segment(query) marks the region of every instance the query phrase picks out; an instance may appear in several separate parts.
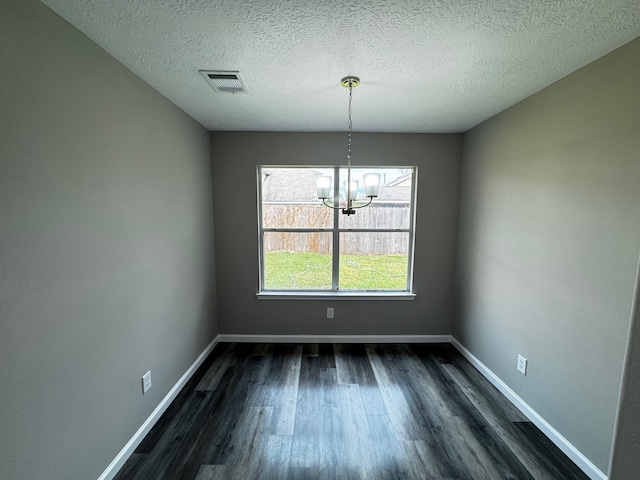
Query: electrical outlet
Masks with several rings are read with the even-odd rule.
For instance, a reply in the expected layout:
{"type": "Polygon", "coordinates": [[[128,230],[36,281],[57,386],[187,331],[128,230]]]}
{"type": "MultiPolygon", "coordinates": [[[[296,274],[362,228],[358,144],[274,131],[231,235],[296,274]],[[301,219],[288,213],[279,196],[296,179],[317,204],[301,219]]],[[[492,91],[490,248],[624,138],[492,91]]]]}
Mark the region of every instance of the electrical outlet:
{"type": "Polygon", "coordinates": [[[519,371],[524,375],[526,375],[527,363],[527,359],[520,355],[518,355],[517,366],[518,371],[519,371]]]}
{"type": "Polygon", "coordinates": [[[151,373],[149,370],[142,378],[142,393],[144,394],[150,389],[152,385],[151,378],[151,373]]]}
{"type": "Polygon", "coordinates": [[[327,318],[329,319],[333,319],[334,317],[334,308],[330,308],[332,307],[328,308],[327,309],[327,318]]]}

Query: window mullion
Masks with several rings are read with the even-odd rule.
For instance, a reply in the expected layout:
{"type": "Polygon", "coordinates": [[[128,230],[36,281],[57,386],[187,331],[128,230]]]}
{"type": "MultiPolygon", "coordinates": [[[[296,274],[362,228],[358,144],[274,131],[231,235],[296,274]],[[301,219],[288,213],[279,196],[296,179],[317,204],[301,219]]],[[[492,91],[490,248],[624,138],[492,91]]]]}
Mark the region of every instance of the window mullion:
{"type": "Polygon", "coordinates": [[[413,170],[411,188],[410,214],[409,233],[409,240],[407,260],[408,263],[407,268],[407,291],[413,291],[413,277],[414,259],[415,237],[415,233],[417,190],[416,186],[417,182],[418,169],[416,166],[413,170]]]}
{"type": "Polygon", "coordinates": [[[362,233],[370,233],[368,232],[374,233],[378,232],[379,233],[411,233],[411,229],[397,229],[375,228],[368,228],[370,229],[362,228],[338,228],[339,232],[362,233]]]}
{"type": "MultiPolygon", "coordinates": [[[[339,239],[339,220],[340,210],[334,208],[333,213],[333,238],[332,261],[332,290],[337,291],[339,287],[339,256],[340,252],[339,239]]],[[[339,205],[339,187],[340,183],[339,172],[339,167],[334,167],[334,187],[333,206],[335,207],[339,205]]]]}

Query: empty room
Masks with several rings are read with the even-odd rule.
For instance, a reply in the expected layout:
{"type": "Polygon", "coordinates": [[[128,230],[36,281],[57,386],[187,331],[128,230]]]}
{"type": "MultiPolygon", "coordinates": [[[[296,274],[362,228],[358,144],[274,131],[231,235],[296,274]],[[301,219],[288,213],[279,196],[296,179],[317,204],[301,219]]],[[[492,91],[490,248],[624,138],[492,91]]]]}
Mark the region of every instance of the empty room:
{"type": "Polygon", "coordinates": [[[640,88],[640,6],[637,0],[434,1],[2,0],[0,14],[0,480],[283,479],[636,479],[640,470],[640,88]]]}

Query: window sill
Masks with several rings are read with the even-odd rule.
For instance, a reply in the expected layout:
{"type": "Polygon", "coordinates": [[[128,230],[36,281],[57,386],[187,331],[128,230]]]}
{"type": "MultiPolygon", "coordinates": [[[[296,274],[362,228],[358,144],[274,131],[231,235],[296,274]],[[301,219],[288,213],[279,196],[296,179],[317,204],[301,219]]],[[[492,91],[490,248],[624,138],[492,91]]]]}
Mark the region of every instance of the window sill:
{"type": "Polygon", "coordinates": [[[410,301],[415,299],[416,294],[409,292],[297,292],[293,291],[291,292],[276,291],[272,292],[260,292],[255,295],[260,300],[354,300],[381,300],[404,301],[410,301]]]}

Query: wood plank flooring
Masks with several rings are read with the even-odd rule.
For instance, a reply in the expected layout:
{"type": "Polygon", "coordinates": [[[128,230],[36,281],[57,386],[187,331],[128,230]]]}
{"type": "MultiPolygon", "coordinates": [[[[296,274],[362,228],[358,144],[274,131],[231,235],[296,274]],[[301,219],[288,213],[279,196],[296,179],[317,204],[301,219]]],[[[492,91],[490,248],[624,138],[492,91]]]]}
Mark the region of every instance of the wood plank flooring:
{"type": "Polygon", "coordinates": [[[461,479],[477,480],[518,479],[588,479],[580,470],[461,356],[453,347],[447,344],[247,344],[219,344],[116,476],[116,480],[210,480],[291,479],[310,480],[349,479],[461,479]]]}

